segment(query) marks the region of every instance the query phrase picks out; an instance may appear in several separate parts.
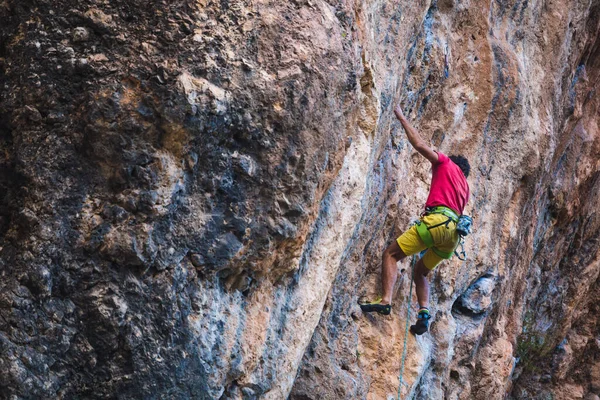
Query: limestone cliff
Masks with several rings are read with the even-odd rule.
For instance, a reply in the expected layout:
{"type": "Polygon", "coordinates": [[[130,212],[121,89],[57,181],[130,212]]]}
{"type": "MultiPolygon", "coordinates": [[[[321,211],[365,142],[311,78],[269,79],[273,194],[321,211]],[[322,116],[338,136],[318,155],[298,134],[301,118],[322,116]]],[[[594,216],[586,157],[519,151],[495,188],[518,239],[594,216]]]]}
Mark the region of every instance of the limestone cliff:
{"type": "Polygon", "coordinates": [[[167,399],[385,399],[396,396],[411,275],[402,274],[391,317],[362,315],[356,301],[378,292],[380,252],[421,212],[429,187],[429,163],[413,151],[391,110],[400,101],[420,133],[442,152],[466,154],[473,167],[469,179],[473,196],[467,210],[475,218],[475,232],[466,242],[468,261],[447,261],[431,275],[433,315],[431,334],[409,338],[402,398],[429,399],[515,398],[596,399],[600,392],[600,203],[600,135],[598,126],[600,62],[600,0],[423,0],[407,1],[351,0],[145,0],[5,0],[0,5],[0,310],[0,397],[10,399],[162,398],[167,399]]]}

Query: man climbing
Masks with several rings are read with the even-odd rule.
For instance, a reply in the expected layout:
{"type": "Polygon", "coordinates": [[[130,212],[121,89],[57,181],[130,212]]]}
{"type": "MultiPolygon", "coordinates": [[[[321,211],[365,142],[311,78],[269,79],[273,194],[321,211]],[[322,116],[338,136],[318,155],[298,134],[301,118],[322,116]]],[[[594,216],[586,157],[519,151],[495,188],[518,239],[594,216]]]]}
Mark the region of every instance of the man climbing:
{"type": "Polygon", "coordinates": [[[382,259],[382,297],[378,300],[360,305],[363,312],[377,312],[384,315],[389,315],[391,311],[392,292],[398,276],[397,263],[403,259],[427,249],[423,257],[419,259],[414,268],[414,278],[417,296],[420,307],[416,324],[411,326],[411,333],[419,335],[427,332],[430,318],[429,307],[429,283],[427,279],[428,273],[444,260],[451,257],[459,242],[459,236],[456,230],[458,220],[469,198],[469,187],[466,179],[469,175],[470,165],[464,156],[447,156],[443,153],[434,151],[420,136],[404,116],[399,105],[393,111],[402,125],[412,146],[432,164],[432,179],[429,195],[425,205],[425,210],[419,222],[411,227],[384,251],[382,259]]]}

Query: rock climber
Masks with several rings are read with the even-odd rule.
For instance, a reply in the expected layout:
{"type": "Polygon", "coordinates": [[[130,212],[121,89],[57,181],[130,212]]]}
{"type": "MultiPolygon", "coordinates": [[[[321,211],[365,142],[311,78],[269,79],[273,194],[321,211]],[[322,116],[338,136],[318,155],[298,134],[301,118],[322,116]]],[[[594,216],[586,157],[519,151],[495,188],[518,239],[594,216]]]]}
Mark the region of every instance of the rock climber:
{"type": "Polygon", "coordinates": [[[384,315],[389,315],[391,311],[392,292],[398,276],[397,263],[406,257],[427,250],[414,266],[414,277],[418,302],[420,307],[416,323],[410,327],[413,334],[420,335],[428,330],[430,316],[429,307],[429,294],[430,290],[427,274],[444,260],[451,257],[458,245],[460,239],[456,229],[458,218],[462,214],[469,197],[469,187],[467,180],[470,170],[469,160],[462,156],[448,156],[431,148],[420,136],[403,114],[399,104],[393,111],[403,127],[412,146],[432,164],[432,178],[430,190],[425,206],[425,210],[419,221],[400,236],[384,252],[382,258],[382,297],[376,300],[359,305],[364,312],[377,312],[384,315]]]}

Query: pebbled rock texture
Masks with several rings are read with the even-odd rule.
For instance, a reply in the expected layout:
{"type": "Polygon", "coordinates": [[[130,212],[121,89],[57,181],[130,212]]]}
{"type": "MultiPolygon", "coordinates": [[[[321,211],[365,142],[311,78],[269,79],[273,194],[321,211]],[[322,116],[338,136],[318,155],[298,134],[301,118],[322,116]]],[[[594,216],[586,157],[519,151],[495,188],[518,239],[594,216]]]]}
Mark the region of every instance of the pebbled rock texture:
{"type": "Polygon", "coordinates": [[[472,162],[470,181],[473,197],[466,211],[475,218],[475,231],[466,242],[468,261],[451,260],[432,272],[432,332],[421,337],[408,336],[401,397],[419,399],[589,399],[600,394],[600,211],[600,132],[598,128],[600,71],[600,0],[417,0],[413,1],[321,0],[145,0],[5,0],[0,3],[0,377],[0,397],[10,399],[381,399],[396,398],[408,302],[414,320],[416,297],[409,298],[410,263],[404,260],[391,317],[362,315],[356,301],[378,294],[381,252],[420,214],[429,189],[430,167],[411,147],[391,110],[398,101],[425,138],[446,154],[463,153],[472,162]]]}

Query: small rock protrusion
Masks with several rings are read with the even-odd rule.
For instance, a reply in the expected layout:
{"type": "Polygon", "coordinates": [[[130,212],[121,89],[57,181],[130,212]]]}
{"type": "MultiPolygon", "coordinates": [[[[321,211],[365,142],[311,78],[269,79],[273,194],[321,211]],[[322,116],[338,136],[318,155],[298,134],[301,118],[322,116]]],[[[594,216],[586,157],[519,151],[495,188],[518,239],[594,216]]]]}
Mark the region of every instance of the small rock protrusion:
{"type": "Polygon", "coordinates": [[[200,254],[196,253],[192,253],[190,256],[190,260],[191,260],[193,266],[197,268],[203,268],[206,263],[204,257],[200,254]]]}
{"type": "Polygon", "coordinates": [[[247,273],[244,272],[240,274],[233,274],[227,277],[225,281],[225,285],[228,290],[236,290],[241,292],[245,294],[249,290],[253,280],[247,273]]]}
{"type": "Polygon", "coordinates": [[[238,162],[240,169],[246,174],[251,177],[253,177],[257,174],[258,168],[258,164],[249,156],[243,155],[239,158],[238,162]]]}
{"type": "Polygon", "coordinates": [[[496,278],[488,273],[474,282],[455,302],[452,308],[453,312],[457,312],[460,314],[474,317],[482,315],[488,310],[492,303],[492,294],[496,285],[496,278]]]}
{"type": "Polygon", "coordinates": [[[256,396],[256,392],[252,389],[248,387],[243,387],[241,390],[242,394],[247,398],[253,398],[256,396]]]}
{"type": "Polygon", "coordinates": [[[110,33],[110,32],[114,26],[112,16],[105,14],[102,10],[95,8],[90,8],[84,15],[87,21],[91,26],[95,30],[102,33],[110,33]]]}
{"type": "Polygon", "coordinates": [[[158,52],[155,46],[147,42],[143,42],[142,45],[142,50],[148,55],[154,55],[158,52]]]}
{"type": "Polygon", "coordinates": [[[73,32],[72,39],[74,43],[86,42],[89,38],[89,31],[84,27],[76,27],[73,32]]]}
{"type": "Polygon", "coordinates": [[[193,170],[196,165],[197,165],[198,161],[198,156],[196,153],[192,152],[190,152],[186,157],[185,159],[187,167],[189,170],[193,170]]]}
{"type": "Polygon", "coordinates": [[[17,112],[17,115],[16,120],[20,119],[27,120],[33,122],[39,122],[43,120],[43,118],[41,114],[38,109],[32,106],[25,106],[17,112]]]}
{"type": "Polygon", "coordinates": [[[40,222],[37,216],[31,209],[27,208],[24,208],[19,212],[17,221],[21,227],[33,227],[37,226],[41,223],[40,222]]]}

